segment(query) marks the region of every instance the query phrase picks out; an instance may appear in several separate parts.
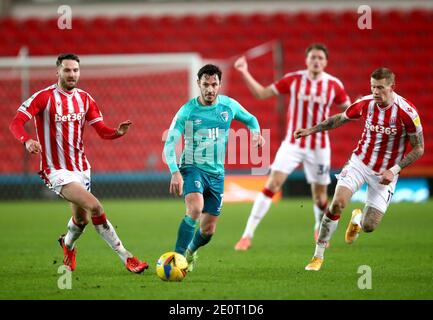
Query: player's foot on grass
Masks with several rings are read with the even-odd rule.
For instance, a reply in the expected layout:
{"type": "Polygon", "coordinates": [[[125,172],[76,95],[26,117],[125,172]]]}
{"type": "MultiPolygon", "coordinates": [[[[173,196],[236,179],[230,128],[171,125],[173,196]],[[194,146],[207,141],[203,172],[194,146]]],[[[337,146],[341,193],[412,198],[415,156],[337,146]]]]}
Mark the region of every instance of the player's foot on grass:
{"type": "MultiPolygon", "coordinates": [[[[319,228],[317,229],[315,229],[314,234],[314,242],[317,243],[319,235],[319,228]]],[[[326,245],[326,248],[329,248],[330,246],[330,242],[328,241],[326,245]]]]}
{"type": "Polygon", "coordinates": [[[352,216],[347,227],[345,235],[345,242],[348,244],[352,244],[358,237],[361,230],[361,226],[359,224],[355,223],[354,224],[354,219],[359,220],[359,215],[362,215],[362,211],[360,209],[356,209],[352,211],[352,216]]]}
{"type": "Polygon", "coordinates": [[[319,271],[322,265],[323,261],[324,260],[318,257],[313,257],[311,261],[305,268],[305,270],[318,271],[319,271]]]}
{"type": "Polygon", "coordinates": [[[188,272],[192,272],[196,265],[198,256],[197,253],[197,251],[193,252],[191,252],[188,248],[185,253],[185,257],[188,263],[188,267],[187,270],[188,272]]]}
{"type": "Polygon", "coordinates": [[[74,246],[74,250],[70,250],[65,244],[65,240],[64,242],[65,235],[61,235],[58,240],[60,245],[63,249],[64,255],[63,261],[64,265],[68,266],[71,271],[73,271],[76,267],[76,254],[77,250],[74,246]]]}
{"type": "Polygon", "coordinates": [[[240,251],[244,251],[248,250],[251,246],[251,238],[247,237],[244,237],[240,239],[235,246],[235,250],[240,251]]]}
{"type": "Polygon", "coordinates": [[[125,265],[128,271],[132,272],[133,273],[138,273],[136,274],[142,273],[146,268],[147,270],[149,266],[148,265],[145,261],[141,261],[135,257],[130,257],[129,259],[128,257],[125,265]]]}

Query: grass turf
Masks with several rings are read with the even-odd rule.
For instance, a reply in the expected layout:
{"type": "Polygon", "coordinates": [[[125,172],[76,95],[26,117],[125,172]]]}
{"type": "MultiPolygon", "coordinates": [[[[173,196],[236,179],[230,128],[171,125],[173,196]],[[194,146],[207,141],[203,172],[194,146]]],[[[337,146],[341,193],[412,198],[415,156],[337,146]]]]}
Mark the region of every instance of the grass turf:
{"type": "Polygon", "coordinates": [[[57,285],[58,278],[62,275],[57,273],[62,263],[62,252],[56,240],[59,235],[65,232],[70,210],[63,200],[48,202],[0,202],[0,299],[229,299],[433,299],[433,232],[431,220],[432,202],[417,204],[392,204],[378,229],[371,234],[362,234],[356,243],[350,246],[344,243],[344,232],[352,209],[361,204],[352,204],[346,209],[339,226],[325,255],[326,260],[320,272],[303,271],[314,251],[312,202],[308,199],[290,199],[274,204],[256,232],[252,249],[246,252],[237,252],[232,248],[241,235],[252,204],[225,204],[214,238],[208,245],[200,249],[197,268],[180,283],[169,283],[161,281],[155,274],[155,262],[161,254],[173,249],[179,223],[184,213],[184,204],[179,200],[141,201],[103,201],[107,216],[114,225],[125,246],[137,256],[146,260],[152,266],[141,275],[129,274],[121,263],[119,259],[89,225],[78,242],[77,268],[72,275],[72,290],[60,290],[57,285]],[[358,289],[358,267],[368,265],[372,271],[372,289],[358,289]]]}

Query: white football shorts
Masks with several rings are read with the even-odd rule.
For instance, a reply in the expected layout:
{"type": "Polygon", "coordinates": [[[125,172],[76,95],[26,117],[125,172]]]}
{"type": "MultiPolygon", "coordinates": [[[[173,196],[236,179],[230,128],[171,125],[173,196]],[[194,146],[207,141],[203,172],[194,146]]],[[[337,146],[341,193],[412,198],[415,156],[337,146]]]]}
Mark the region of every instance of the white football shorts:
{"type": "Polygon", "coordinates": [[[336,175],[338,180],[337,186],[343,186],[349,188],[354,193],[360,189],[364,183],[367,183],[367,197],[365,205],[366,206],[372,207],[377,209],[383,213],[385,213],[388,207],[395,190],[395,187],[398,179],[398,175],[394,177],[394,180],[388,185],[379,184],[379,176],[377,176],[373,170],[368,167],[353,153],[349,161],[342,170],[340,174],[336,175]]]}
{"type": "Polygon", "coordinates": [[[63,186],[68,184],[72,182],[77,182],[84,186],[86,190],[90,192],[91,186],[90,169],[82,172],[78,171],[71,171],[64,169],[60,169],[58,170],[51,170],[50,174],[46,175],[47,180],[43,178],[45,181],[47,186],[55,192],[56,194],[60,195],[61,190],[63,186]]]}
{"type": "Polygon", "coordinates": [[[301,148],[296,145],[291,144],[284,140],[277,152],[274,162],[271,166],[271,170],[284,172],[289,175],[302,163],[308,184],[315,183],[322,185],[327,185],[331,183],[330,172],[329,174],[330,169],[331,153],[330,148],[318,148],[314,150],[307,148],[301,148]]]}

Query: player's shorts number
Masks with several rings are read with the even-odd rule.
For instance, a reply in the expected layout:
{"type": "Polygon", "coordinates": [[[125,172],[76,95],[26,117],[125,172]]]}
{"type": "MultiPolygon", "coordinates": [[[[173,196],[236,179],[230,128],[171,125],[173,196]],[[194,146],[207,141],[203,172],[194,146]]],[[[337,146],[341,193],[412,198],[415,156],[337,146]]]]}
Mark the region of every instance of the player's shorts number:
{"type": "Polygon", "coordinates": [[[317,175],[321,175],[328,174],[330,169],[329,166],[324,165],[320,164],[319,163],[318,168],[317,175]]]}

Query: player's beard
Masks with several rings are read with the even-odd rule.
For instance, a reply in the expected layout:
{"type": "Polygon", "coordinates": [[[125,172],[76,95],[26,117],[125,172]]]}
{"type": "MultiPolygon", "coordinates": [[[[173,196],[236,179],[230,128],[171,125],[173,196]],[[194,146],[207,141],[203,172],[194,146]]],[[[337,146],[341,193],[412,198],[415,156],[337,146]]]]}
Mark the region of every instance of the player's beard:
{"type": "Polygon", "coordinates": [[[68,80],[66,80],[62,78],[60,80],[62,88],[67,89],[65,90],[70,91],[74,89],[75,88],[78,81],[78,80],[73,79],[76,81],[72,82],[74,84],[68,84],[68,80]]]}

